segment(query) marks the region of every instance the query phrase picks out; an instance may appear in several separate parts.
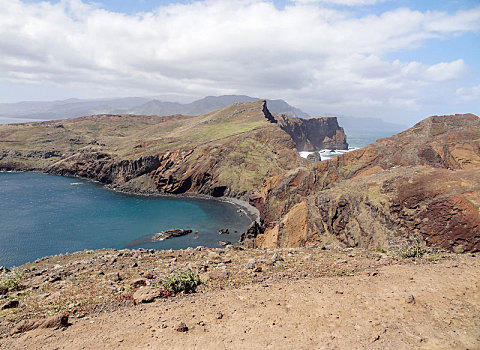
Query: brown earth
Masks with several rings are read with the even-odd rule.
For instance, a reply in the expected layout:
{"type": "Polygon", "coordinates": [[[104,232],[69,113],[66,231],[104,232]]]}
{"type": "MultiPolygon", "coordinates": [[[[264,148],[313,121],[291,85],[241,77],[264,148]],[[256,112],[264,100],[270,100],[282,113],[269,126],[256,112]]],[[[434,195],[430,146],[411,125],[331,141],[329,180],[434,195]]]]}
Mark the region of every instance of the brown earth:
{"type": "Polygon", "coordinates": [[[38,319],[50,308],[54,312],[68,310],[70,326],[61,330],[40,328],[0,339],[0,349],[145,349],[150,348],[171,349],[265,349],[269,348],[288,349],[480,349],[480,261],[478,256],[436,253],[421,259],[399,259],[394,256],[357,249],[338,251],[300,248],[293,249],[259,250],[211,249],[164,252],[136,251],[97,251],[45,258],[25,266],[28,272],[24,282],[27,288],[19,309],[2,311],[11,322],[1,321],[0,328],[6,335],[29,308],[38,319]],[[153,303],[135,305],[124,295],[143,288],[131,283],[147,273],[155,273],[172,265],[174,259],[177,264],[187,263],[208,268],[200,274],[205,282],[197,294],[160,299],[153,303]],[[37,281],[55,273],[62,277],[46,282],[37,281]],[[74,279],[66,273],[80,267],[74,279]],[[35,305],[48,306],[42,312],[35,305]],[[132,267],[131,262],[136,262],[140,266],[132,267]],[[98,275],[99,268],[106,274],[98,275]],[[44,271],[36,277],[35,271],[44,271]],[[45,301],[37,305],[38,298],[45,301]],[[116,292],[123,287],[125,292],[116,292]]]}

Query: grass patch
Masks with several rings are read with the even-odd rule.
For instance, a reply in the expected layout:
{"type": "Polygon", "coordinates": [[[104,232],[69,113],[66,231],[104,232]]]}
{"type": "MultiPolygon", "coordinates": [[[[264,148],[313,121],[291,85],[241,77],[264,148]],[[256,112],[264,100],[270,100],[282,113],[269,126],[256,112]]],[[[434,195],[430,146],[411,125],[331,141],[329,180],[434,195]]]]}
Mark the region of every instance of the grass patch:
{"type": "Polygon", "coordinates": [[[23,275],[23,273],[17,270],[14,270],[3,275],[1,279],[0,280],[0,286],[3,287],[8,288],[9,291],[17,290],[20,289],[23,275]]]}

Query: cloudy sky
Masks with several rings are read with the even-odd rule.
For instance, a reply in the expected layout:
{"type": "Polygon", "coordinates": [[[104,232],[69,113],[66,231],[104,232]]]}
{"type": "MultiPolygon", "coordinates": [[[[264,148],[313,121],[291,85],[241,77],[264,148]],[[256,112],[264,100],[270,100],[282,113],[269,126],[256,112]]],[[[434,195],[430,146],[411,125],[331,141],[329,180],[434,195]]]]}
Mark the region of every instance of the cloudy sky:
{"type": "Polygon", "coordinates": [[[0,102],[15,102],[25,100],[53,100],[71,98],[95,98],[129,96],[157,96],[165,100],[188,102],[207,95],[242,94],[264,98],[281,98],[313,115],[336,115],[380,117],[390,121],[409,123],[430,115],[472,112],[480,115],[480,0],[437,1],[389,0],[222,0],[186,1],[134,0],[129,1],[107,0],[90,1],[84,0],[39,1],[29,0],[0,0],[0,102]]]}

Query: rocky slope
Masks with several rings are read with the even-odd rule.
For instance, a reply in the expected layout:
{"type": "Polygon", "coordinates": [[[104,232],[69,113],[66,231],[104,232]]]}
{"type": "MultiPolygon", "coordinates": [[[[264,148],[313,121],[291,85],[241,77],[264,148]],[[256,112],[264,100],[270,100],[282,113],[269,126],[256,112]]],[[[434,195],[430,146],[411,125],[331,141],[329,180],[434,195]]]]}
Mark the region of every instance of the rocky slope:
{"type": "MultiPolygon", "coordinates": [[[[85,177],[125,191],[159,193],[197,193],[215,196],[247,197],[252,189],[260,187],[265,177],[273,176],[305,163],[298,155],[294,148],[302,149],[306,145],[333,144],[337,132],[345,137],[335,120],[320,120],[312,126],[310,120],[304,120],[309,124],[308,133],[297,134],[295,130],[284,127],[290,125],[288,117],[282,116],[280,124],[270,113],[264,100],[250,103],[237,103],[223,109],[195,117],[175,116],[164,117],[119,115],[101,115],[54,121],[0,126],[0,170],[39,170],[53,174],[85,177]]],[[[301,119],[294,118],[292,123],[304,130],[301,119]]]]}
{"type": "Polygon", "coordinates": [[[264,233],[261,229],[250,235],[250,244],[261,247],[303,246],[312,243],[330,247],[339,246],[357,246],[387,249],[390,241],[403,236],[415,235],[430,243],[449,249],[480,251],[480,219],[479,215],[480,197],[480,121],[478,117],[470,115],[439,116],[431,117],[419,123],[412,128],[390,138],[380,140],[366,147],[326,161],[290,170],[284,174],[266,179],[262,190],[253,195],[252,201],[261,209],[264,233]]]}
{"type": "Polygon", "coordinates": [[[0,126],[0,168],[6,170],[38,170],[61,175],[78,176],[99,181],[124,190],[141,192],[196,193],[218,196],[242,197],[253,188],[260,185],[265,177],[280,173],[303,162],[298,156],[292,138],[272,122],[264,101],[249,103],[239,103],[220,110],[196,117],[173,116],[167,117],[116,115],[102,115],[55,121],[0,126]]]}

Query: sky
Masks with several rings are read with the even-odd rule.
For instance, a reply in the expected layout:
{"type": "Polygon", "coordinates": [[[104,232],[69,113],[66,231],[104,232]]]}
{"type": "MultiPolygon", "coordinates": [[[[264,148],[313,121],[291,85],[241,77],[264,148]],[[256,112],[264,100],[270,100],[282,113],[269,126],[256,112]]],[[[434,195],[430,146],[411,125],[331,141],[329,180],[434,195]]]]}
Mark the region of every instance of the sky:
{"type": "Polygon", "coordinates": [[[189,102],[208,95],[241,94],[262,98],[283,99],[313,116],[331,115],[381,118],[388,121],[406,124],[418,121],[428,116],[470,112],[480,115],[480,0],[416,0],[221,0],[185,1],[135,0],[129,1],[107,0],[100,1],[76,0],[45,1],[25,0],[0,0],[0,102],[15,102],[29,100],[58,100],[70,98],[98,98],[136,96],[155,97],[168,101],[189,102]]]}

